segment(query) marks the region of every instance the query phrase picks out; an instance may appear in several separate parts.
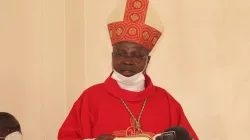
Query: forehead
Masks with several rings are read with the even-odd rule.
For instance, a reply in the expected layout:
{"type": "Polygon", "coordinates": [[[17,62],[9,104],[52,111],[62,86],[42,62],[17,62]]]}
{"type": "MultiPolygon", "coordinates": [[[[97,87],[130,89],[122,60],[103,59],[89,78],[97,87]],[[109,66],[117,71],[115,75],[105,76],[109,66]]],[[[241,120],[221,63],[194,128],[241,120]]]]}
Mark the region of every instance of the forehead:
{"type": "Polygon", "coordinates": [[[147,49],[144,47],[136,43],[130,42],[119,42],[113,45],[113,47],[114,50],[121,50],[129,52],[143,52],[147,53],[149,52],[148,49],[147,49]]]}

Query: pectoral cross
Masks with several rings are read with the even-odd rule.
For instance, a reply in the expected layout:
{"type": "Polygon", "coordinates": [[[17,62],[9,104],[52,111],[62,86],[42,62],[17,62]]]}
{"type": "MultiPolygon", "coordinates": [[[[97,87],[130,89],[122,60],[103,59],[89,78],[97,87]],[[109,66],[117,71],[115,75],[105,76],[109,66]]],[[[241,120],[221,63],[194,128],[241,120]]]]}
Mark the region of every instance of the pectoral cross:
{"type": "Polygon", "coordinates": [[[139,122],[138,121],[134,122],[136,123],[136,126],[138,133],[141,133],[141,126],[139,122]]]}

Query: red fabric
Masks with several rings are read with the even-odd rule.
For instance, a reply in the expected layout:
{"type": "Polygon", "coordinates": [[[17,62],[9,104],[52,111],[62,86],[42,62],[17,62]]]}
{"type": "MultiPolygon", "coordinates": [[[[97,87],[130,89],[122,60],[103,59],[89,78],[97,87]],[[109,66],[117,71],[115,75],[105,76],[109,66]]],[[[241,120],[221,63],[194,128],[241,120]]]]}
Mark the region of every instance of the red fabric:
{"type": "Polygon", "coordinates": [[[157,30],[156,29],[145,24],[144,24],[129,22],[119,21],[121,22],[116,22],[108,24],[109,34],[110,32],[110,37],[112,45],[113,45],[118,42],[125,41],[137,43],[146,48],[150,51],[152,50],[160,37],[162,33],[157,30]]]}
{"type": "Polygon", "coordinates": [[[151,51],[157,42],[160,37],[162,33],[153,27],[146,25],[145,22],[148,8],[149,0],[127,0],[127,2],[125,10],[124,17],[123,21],[118,21],[108,24],[108,28],[112,45],[118,42],[125,41],[137,43],[151,51]]]}
{"type": "Polygon", "coordinates": [[[125,9],[123,21],[127,22],[144,23],[145,23],[147,12],[148,7],[149,3],[149,0],[127,0],[126,6],[125,9]]]}
{"type": "Polygon", "coordinates": [[[134,123],[130,115],[121,101],[120,98],[124,99],[126,103],[137,119],[145,98],[148,98],[148,101],[146,105],[140,121],[143,132],[148,134],[152,136],[155,134],[161,133],[170,127],[177,126],[179,125],[185,127],[194,138],[194,140],[198,140],[198,138],[188,121],[184,113],[180,104],[167,92],[163,89],[159,87],[153,85],[149,77],[146,74],[146,89],[141,92],[136,92],[136,93],[124,90],[119,87],[115,80],[110,77],[103,83],[95,85],[87,89],[83,93],[75,103],[66,119],[60,129],[58,136],[58,140],[70,140],[91,138],[95,138],[102,134],[115,134],[116,136],[120,136],[133,135],[137,134],[134,123]]]}

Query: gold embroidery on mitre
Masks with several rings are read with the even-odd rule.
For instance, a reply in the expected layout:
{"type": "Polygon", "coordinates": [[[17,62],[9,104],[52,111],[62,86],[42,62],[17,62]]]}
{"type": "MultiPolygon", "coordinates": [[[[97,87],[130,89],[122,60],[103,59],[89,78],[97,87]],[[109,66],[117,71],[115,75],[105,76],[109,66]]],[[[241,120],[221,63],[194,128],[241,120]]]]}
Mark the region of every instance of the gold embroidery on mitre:
{"type": "Polygon", "coordinates": [[[118,28],[116,32],[116,33],[118,36],[121,35],[121,34],[123,30],[120,28],[118,28]]]}
{"type": "Polygon", "coordinates": [[[141,4],[142,6],[141,2],[137,1],[135,1],[133,5],[134,7],[134,8],[138,9],[141,8],[141,4]]]}
{"type": "Polygon", "coordinates": [[[130,36],[131,35],[135,35],[136,33],[136,29],[134,28],[130,28],[129,31],[130,36]]]}
{"type": "Polygon", "coordinates": [[[152,44],[155,45],[158,39],[156,38],[158,37],[154,37],[152,41],[152,44]]]}
{"type": "Polygon", "coordinates": [[[109,32],[110,39],[111,38],[112,40],[113,33],[111,29],[109,32]]]}
{"type": "Polygon", "coordinates": [[[139,18],[137,14],[132,14],[130,17],[132,21],[137,21],[139,18]]]}
{"type": "Polygon", "coordinates": [[[150,6],[149,0],[127,0],[126,5],[124,0],[125,7],[118,7],[117,10],[124,9],[124,11],[121,11],[117,12],[116,10],[112,13],[110,18],[114,18],[117,14],[124,14],[119,16],[123,16],[121,20],[109,19],[112,20],[116,20],[108,24],[108,28],[113,30],[112,35],[110,35],[112,44],[122,41],[135,42],[135,41],[151,51],[157,43],[159,38],[160,38],[163,31],[163,26],[160,20],[156,11],[151,9],[150,6]],[[157,24],[147,24],[148,20],[152,20],[157,24]],[[157,29],[158,25],[162,31],[157,29]],[[155,17],[153,16],[156,15],[155,17]]]}
{"type": "Polygon", "coordinates": [[[143,38],[144,40],[148,40],[149,36],[149,33],[147,32],[143,32],[143,38]]]}

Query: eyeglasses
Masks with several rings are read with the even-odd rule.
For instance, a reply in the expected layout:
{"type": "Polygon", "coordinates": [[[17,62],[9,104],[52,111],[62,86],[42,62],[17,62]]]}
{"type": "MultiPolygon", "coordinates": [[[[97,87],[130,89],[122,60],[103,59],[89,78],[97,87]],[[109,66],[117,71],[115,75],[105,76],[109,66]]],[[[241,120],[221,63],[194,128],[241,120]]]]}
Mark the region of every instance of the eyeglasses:
{"type": "Polygon", "coordinates": [[[121,52],[117,53],[114,53],[113,51],[112,56],[116,59],[118,59],[123,60],[127,58],[129,58],[133,61],[138,63],[146,60],[148,56],[149,55],[143,55],[145,56],[141,55],[132,55],[130,56],[124,53],[119,53],[121,52]]]}

